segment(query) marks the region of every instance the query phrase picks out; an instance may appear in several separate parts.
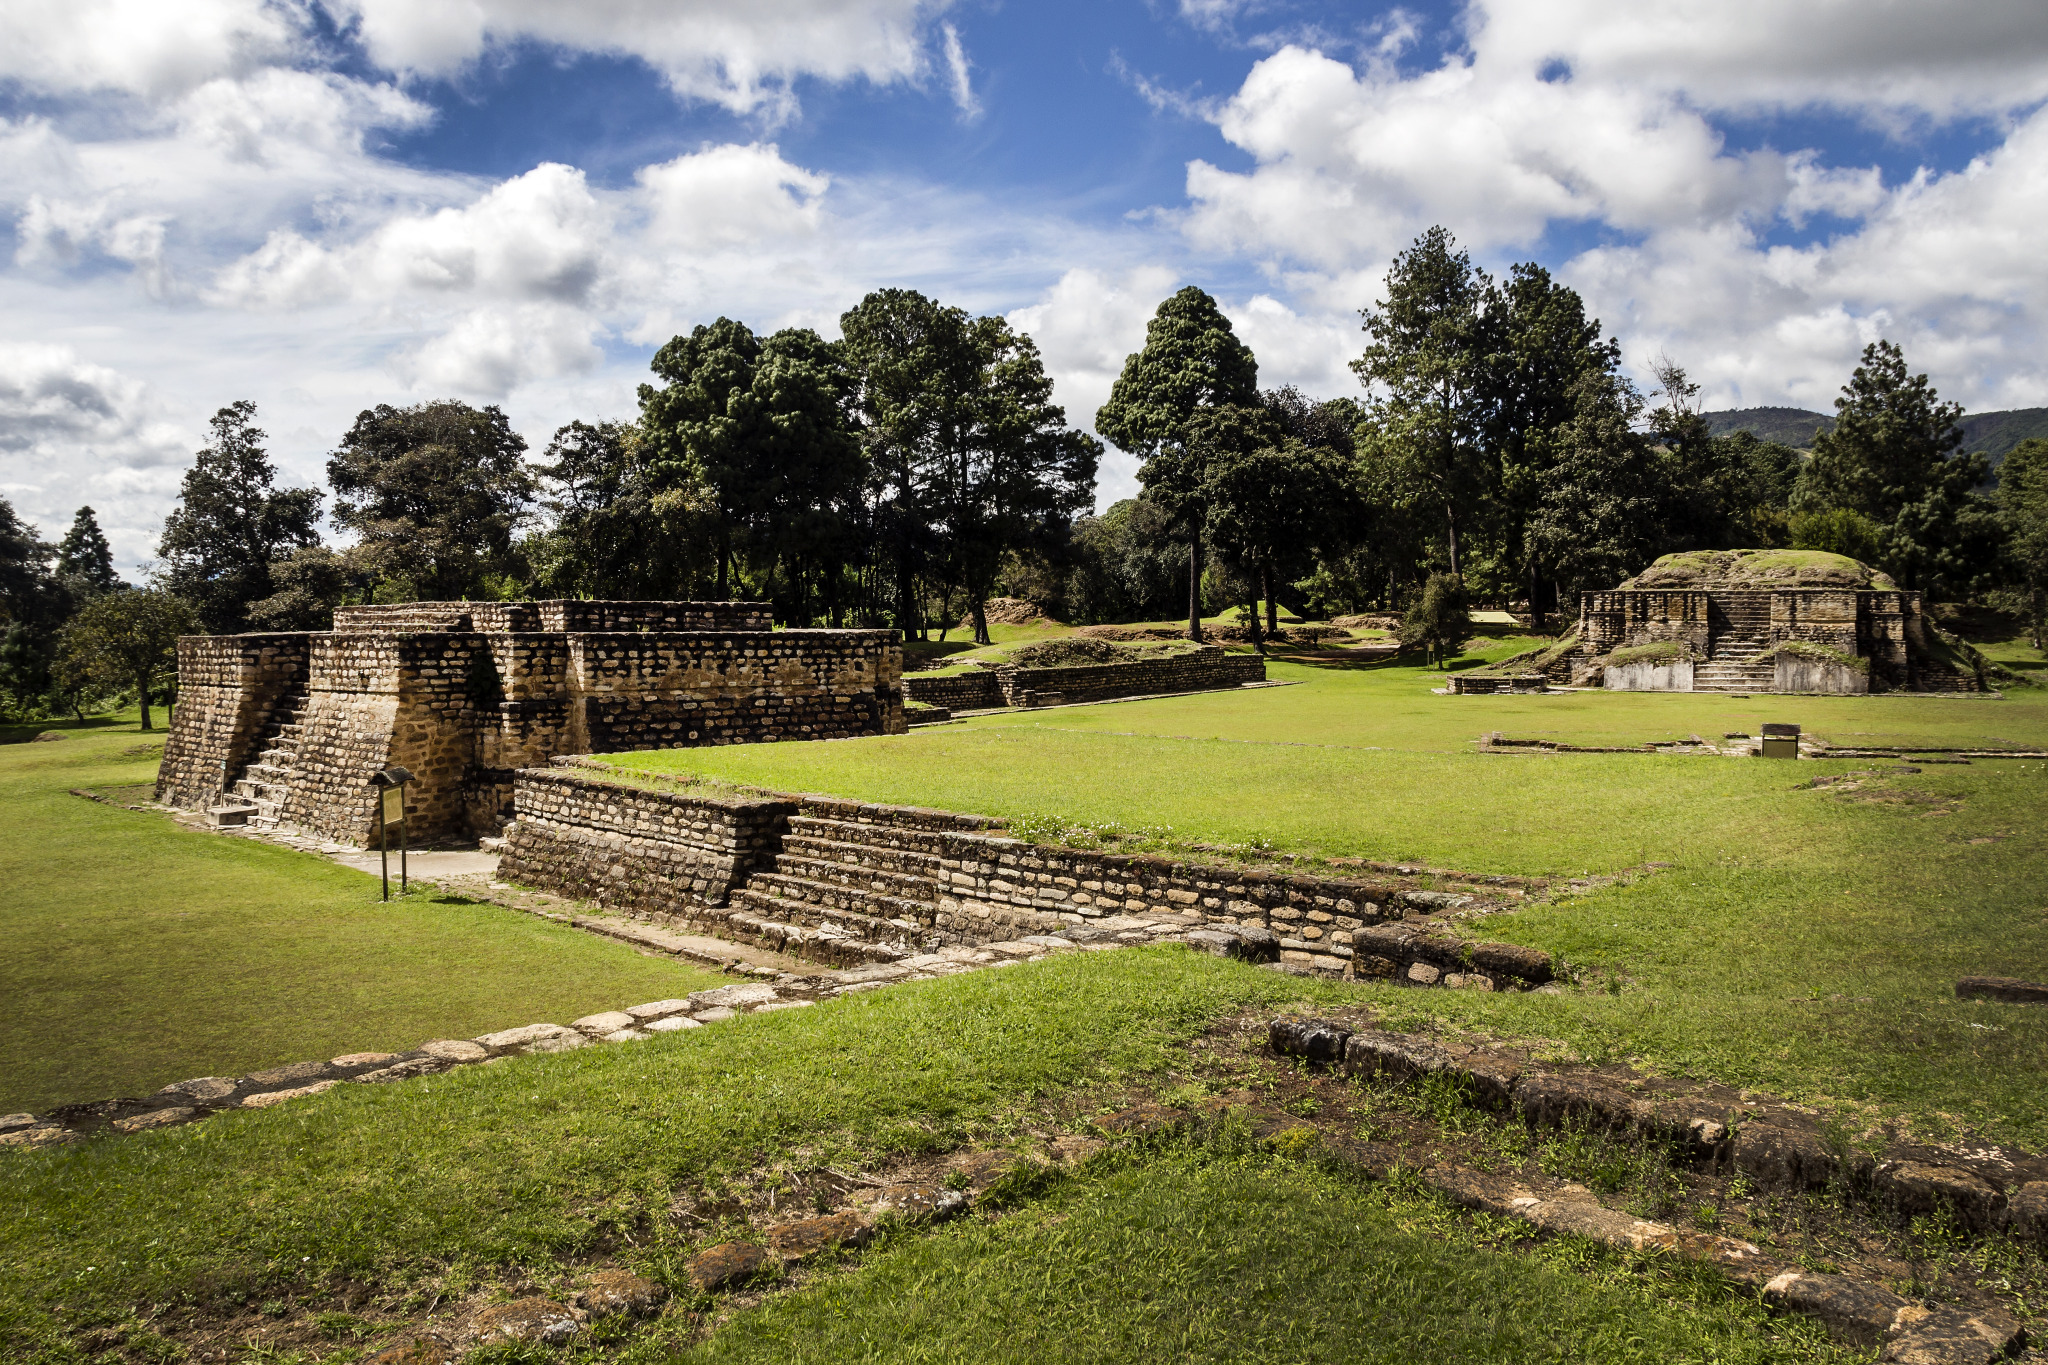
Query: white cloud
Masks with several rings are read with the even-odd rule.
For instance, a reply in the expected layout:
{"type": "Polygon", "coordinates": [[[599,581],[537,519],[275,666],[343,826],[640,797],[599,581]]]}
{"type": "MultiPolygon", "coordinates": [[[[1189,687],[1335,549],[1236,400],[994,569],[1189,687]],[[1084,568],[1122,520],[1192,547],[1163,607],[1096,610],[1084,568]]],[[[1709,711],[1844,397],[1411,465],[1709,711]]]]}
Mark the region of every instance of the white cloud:
{"type": "Polygon", "coordinates": [[[1576,81],[1683,93],[1691,102],[1714,107],[1832,103],[1853,109],[1887,106],[1941,114],[2006,110],[2048,98],[2048,27],[2038,0],[1974,0],[1967,4],[1930,4],[1909,0],[1661,0],[1617,6],[1607,0],[1485,0],[1468,16],[1479,61],[1497,77],[1561,60],[1576,81]]]}
{"type": "Polygon", "coordinates": [[[485,53],[491,46],[530,41],[576,50],[638,57],[659,71],[679,95],[713,101],[740,113],[788,113],[794,105],[789,83],[803,75],[838,82],[863,79],[881,84],[918,80],[927,66],[924,27],[948,0],[587,0],[571,7],[552,0],[453,0],[425,5],[414,0],[324,0],[330,9],[354,23],[371,57],[389,70],[429,73],[451,72],[485,53]]]}
{"type": "Polygon", "coordinates": [[[240,74],[292,58],[303,45],[303,30],[295,6],[258,0],[80,0],[12,0],[0,9],[0,76],[44,92],[115,91],[149,98],[177,94],[220,76],[240,74]]]}
{"type": "Polygon", "coordinates": [[[1476,5],[1466,14],[1470,48],[1416,74],[1371,56],[1354,66],[1297,45],[1258,61],[1234,95],[1203,113],[1254,163],[1244,172],[1191,161],[1180,225],[1197,247],[1256,260],[1310,312],[1370,301],[1384,263],[1429,224],[1445,223],[1482,259],[1500,263],[1531,251],[1559,224],[1597,225],[1623,237],[1561,266],[1639,359],[1668,349],[1722,402],[1827,403],[1865,342],[1882,333],[1901,341],[1946,391],[1977,407],[2038,403],[2048,396],[2048,364],[2041,361],[2048,274],[2032,244],[2048,202],[2048,31],[2035,4],[1988,3],[1959,10],[1825,0],[1809,6],[1676,0],[1617,9],[1586,0],[1476,5]],[[1794,109],[1832,103],[1883,123],[1989,113],[2009,121],[2005,143],[1966,169],[1887,187],[1875,167],[1831,165],[1813,149],[1730,151],[1708,114],[1715,109],[1794,109]],[[1780,227],[1802,228],[1827,214],[1845,223],[1837,233],[1805,247],[1770,246],[1780,227]]]}
{"type": "Polygon", "coordinates": [[[971,121],[980,117],[983,109],[973,90],[971,78],[972,66],[955,25],[948,23],[941,26],[943,59],[946,67],[949,88],[955,103],[962,116],[971,121]]]}

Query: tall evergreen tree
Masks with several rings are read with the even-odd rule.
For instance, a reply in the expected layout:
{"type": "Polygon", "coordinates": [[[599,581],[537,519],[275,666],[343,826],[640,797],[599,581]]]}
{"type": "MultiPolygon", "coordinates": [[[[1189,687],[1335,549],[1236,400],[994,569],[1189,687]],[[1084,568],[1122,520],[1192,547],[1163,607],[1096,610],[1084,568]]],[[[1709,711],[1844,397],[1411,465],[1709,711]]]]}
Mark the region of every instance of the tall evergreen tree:
{"type": "Polygon", "coordinates": [[[1541,503],[1548,458],[1555,447],[1548,434],[1574,419],[1578,384],[1591,372],[1614,372],[1619,366],[1619,342],[1601,339],[1601,322],[1587,317],[1582,297],[1533,262],[1514,265],[1504,287],[1492,293],[1487,305],[1482,432],[1489,466],[1498,466],[1497,533],[1505,555],[1518,559],[1537,628],[1552,605],[1548,592],[1552,579],[1529,529],[1541,503]]]}
{"type": "Polygon", "coordinates": [[[1363,326],[1372,343],[1351,367],[1367,386],[1377,385],[1374,414],[1401,475],[1437,506],[1444,526],[1451,574],[1462,574],[1462,538],[1471,516],[1494,496],[1495,470],[1486,459],[1489,340],[1487,309],[1492,283],[1456,245],[1449,230],[1433,226],[1393,260],[1386,279],[1386,297],[1373,309],[1362,310],[1363,326]]]}
{"type": "Polygon", "coordinates": [[[1879,527],[1882,567],[1907,588],[1959,594],[1968,591],[1989,569],[1996,550],[1997,526],[1992,505],[1973,491],[1990,478],[1987,458],[1961,452],[1960,405],[1941,402],[1925,374],[1911,376],[1899,346],[1882,339],[1866,347],[1861,361],[1836,403],[1837,421],[1832,431],[1819,433],[1794,502],[1802,512],[1839,507],[1858,513],[1879,527]]]}
{"type": "Polygon", "coordinates": [[[337,526],[358,536],[360,558],[388,592],[411,599],[451,600],[484,595],[492,578],[517,572],[512,539],[533,498],[535,479],[523,458],[527,446],[498,407],[475,408],[455,400],[442,400],[400,409],[385,405],[361,412],[327,464],[337,526]]]}
{"type": "Polygon", "coordinates": [[[318,489],[275,489],[276,470],[264,447],[265,433],[254,427],[255,404],[242,399],[218,411],[211,420],[212,438],[197,454],[181,485],[179,502],[167,518],[158,546],[160,586],[193,606],[202,629],[210,633],[234,633],[247,629],[247,604],[272,595],[271,564],[300,547],[317,544],[321,494],[318,489]]]}
{"type": "Polygon", "coordinates": [[[1198,412],[1228,406],[1252,408],[1258,404],[1257,361],[1209,294],[1190,285],[1163,302],[1148,325],[1145,348],[1128,357],[1108,401],[1097,412],[1094,426],[1101,436],[1142,460],[1138,476],[1152,501],[1179,521],[1189,542],[1189,639],[1200,639],[1202,552],[1206,509],[1202,492],[1207,470],[1190,442],[1190,430],[1198,412]]]}
{"type": "Polygon", "coordinates": [[[20,520],[10,502],[0,496],[0,682],[17,709],[26,710],[49,689],[58,623],[62,620],[64,594],[53,570],[54,548],[41,540],[36,528],[20,520]]]}
{"type": "Polygon", "coordinates": [[[56,572],[59,578],[76,597],[97,596],[126,586],[115,572],[111,547],[97,522],[93,507],[85,506],[78,509],[71,526],[57,548],[56,572]]]}
{"type": "Polygon", "coordinates": [[[1646,566],[1661,550],[1658,470],[1648,437],[1638,429],[1643,401],[1626,379],[1607,371],[1592,371],[1577,382],[1573,420],[1552,430],[1541,485],[1541,499],[1530,527],[1535,547],[1566,593],[1611,585],[1646,566]]]}

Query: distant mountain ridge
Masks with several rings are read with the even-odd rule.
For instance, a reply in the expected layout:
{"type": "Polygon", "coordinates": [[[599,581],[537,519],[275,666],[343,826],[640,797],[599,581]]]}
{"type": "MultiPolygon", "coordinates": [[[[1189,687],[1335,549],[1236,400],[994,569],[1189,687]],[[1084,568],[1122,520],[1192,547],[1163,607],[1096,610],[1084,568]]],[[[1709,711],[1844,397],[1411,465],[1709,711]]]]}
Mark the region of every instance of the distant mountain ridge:
{"type": "MultiPolygon", "coordinates": [[[[1747,409],[1703,412],[1714,436],[1745,429],[1758,437],[1803,449],[1810,448],[1816,431],[1832,430],[1836,419],[1825,414],[1791,407],[1762,407],[1747,409]]],[[[2023,440],[2036,437],[2048,439],[2048,408],[2033,408],[1968,415],[1963,418],[1964,450],[1989,454],[1995,467],[2009,451],[2023,440]]]]}

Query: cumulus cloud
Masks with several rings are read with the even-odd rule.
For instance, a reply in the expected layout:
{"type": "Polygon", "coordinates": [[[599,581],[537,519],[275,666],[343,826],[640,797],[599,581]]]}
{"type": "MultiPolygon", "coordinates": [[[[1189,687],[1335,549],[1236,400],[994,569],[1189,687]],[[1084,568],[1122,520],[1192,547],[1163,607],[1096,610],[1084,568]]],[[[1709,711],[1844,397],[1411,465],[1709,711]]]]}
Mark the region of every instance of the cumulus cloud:
{"type": "Polygon", "coordinates": [[[2048,97],[2048,33],[2034,5],[1989,3],[1959,12],[1831,0],[1809,6],[1664,0],[1619,11],[1584,0],[1486,3],[1465,12],[1467,45],[1418,73],[1369,53],[1354,65],[1307,46],[1287,45],[1257,63],[1231,97],[1199,112],[1254,163],[1240,172],[1191,161],[1181,228],[1199,248],[1254,258],[1297,299],[1327,310],[1348,290],[1360,304],[1386,261],[1429,224],[1444,223],[1485,260],[1532,252],[1560,223],[1595,226],[1620,239],[1561,265],[1609,321],[1646,356],[1667,349],[1705,379],[1716,402],[1814,401],[1833,392],[1864,342],[1881,332],[1909,343],[1950,390],[1978,404],[2040,401],[2048,377],[2039,361],[2044,272],[2026,244],[2042,210],[2048,139],[2038,101],[2048,97]],[[1715,122],[1715,110],[1795,109],[1831,103],[1882,121],[1994,113],[2010,123],[2006,142],[1965,169],[1887,186],[1875,167],[1831,165],[1813,149],[1730,149],[1715,122]],[[1804,247],[1773,243],[1817,220],[1844,226],[1804,247]]]}
{"type": "Polygon", "coordinates": [[[291,5],[255,0],[181,0],[176,5],[157,0],[11,0],[0,8],[0,76],[44,92],[112,91],[146,97],[161,97],[184,92],[217,77],[247,73],[295,57],[304,45],[302,17],[291,5]]]}
{"type": "Polygon", "coordinates": [[[372,58],[388,70],[445,74],[481,56],[492,46],[529,41],[579,50],[639,57],[660,72],[677,94],[718,103],[739,113],[787,113],[793,105],[789,84],[800,75],[835,81],[863,79],[883,84],[917,79],[926,68],[925,29],[929,18],[947,8],[947,0],[589,0],[571,7],[548,0],[475,0],[423,5],[414,0],[324,0],[328,7],[353,25],[372,58]]]}

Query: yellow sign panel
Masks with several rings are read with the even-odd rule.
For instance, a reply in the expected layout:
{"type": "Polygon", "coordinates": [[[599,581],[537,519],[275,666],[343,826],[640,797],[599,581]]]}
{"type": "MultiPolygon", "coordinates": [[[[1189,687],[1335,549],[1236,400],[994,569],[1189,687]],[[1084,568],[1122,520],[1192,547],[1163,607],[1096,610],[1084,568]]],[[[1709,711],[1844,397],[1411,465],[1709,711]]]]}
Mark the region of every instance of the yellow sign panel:
{"type": "Polygon", "coordinates": [[[388,824],[400,823],[404,817],[404,797],[402,788],[395,786],[383,789],[381,794],[383,819],[388,824]]]}

